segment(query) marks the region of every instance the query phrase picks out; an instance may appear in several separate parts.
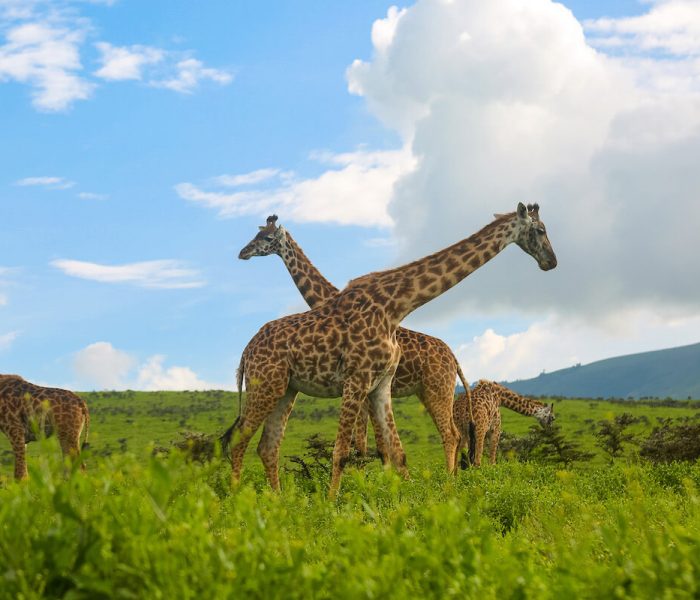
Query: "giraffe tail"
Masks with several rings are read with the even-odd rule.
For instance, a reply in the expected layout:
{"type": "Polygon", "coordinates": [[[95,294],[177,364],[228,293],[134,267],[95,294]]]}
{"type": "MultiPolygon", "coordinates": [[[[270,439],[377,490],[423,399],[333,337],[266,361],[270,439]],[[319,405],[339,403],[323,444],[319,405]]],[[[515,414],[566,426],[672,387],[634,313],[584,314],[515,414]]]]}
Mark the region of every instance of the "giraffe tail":
{"type": "Polygon", "coordinates": [[[244,355],[242,355],[237,372],[237,386],[239,405],[238,415],[233,424],[218,438],[221,445],[222,453],[231,462],[230,447],[234,432],[240,426],[242,407],[242,390],[244,377],[245,365],[244,355]]]}
{"type": "Polygon", "coordinates": [[[467,410],[467,414],[469,421],[468,426],[469,448],[468,452],[469,460],[468,464],[463,452],[460,467],[465,470],[469,464],[474,464],[475,454],[475,437],[476,431],[473,413],[472,395],[469,384],[465,377],[457,360],[454,356],[458,376],[465,390],[467,410]]]}
{"type": "Polygon", "coordinates": [[[89,448],[88,437],[89,433],[90,421],[90,417],[88,408],[86,403],[83,402],[84,429],[85,433],[84,441],[82,442],[81,449],[82,450],[89,448]]]}

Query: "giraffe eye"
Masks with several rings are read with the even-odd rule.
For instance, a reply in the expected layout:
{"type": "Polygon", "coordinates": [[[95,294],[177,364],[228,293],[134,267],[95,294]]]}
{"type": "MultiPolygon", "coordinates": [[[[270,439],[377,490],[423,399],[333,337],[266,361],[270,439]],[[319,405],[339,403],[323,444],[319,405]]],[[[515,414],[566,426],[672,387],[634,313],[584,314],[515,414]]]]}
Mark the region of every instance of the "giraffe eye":
{"type": "Polygon", "coordinates": [[[274,237],[270,235],[264,237],[265,241],[272,242],[274,239],[274,237]]]}

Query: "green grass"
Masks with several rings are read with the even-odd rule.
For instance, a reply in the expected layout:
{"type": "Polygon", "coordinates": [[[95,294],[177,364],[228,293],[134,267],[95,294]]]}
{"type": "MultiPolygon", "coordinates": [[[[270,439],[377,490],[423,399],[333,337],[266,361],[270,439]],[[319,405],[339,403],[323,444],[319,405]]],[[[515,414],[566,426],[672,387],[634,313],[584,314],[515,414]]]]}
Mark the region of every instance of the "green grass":
{"type": "MultiPolygon", "coordinates": [[[[404,482],[376,462],[364,469],[347,468],[338,500],[327,500],[327,474],[311,482],[282,469],[282,494],[270,493],[252,443],[240,487],[230,489],[228,464],[219,457],[205,466],[186,462],[179,452],[161,459],[150,455],[153,445],[167,445],[187,429],[219,434],[236,416],[237,402],[231,393],[164,393],[86,394],[93,418],[87,475],[75,471],[65,474],[53,439],[30,445],[30,482],[16,484],[10,480],[11,468],[6,460],[0,478],[0,598],[408,598],[551,598],[574,597],[687,598],[700,596],[700,464],[648,465],[629,456],[610,465],[601,452],[592,463],[577,464],[569,469],[507,461],[450,477],[444,472],[442,451],[431,421],[415,398],[395,402],[397,422],[403,437],[413,478],[404,482]]],[[[676,408],[566,400],[556,403],[557,418],[568,435],[590,449],[597,449],[587,419],[595,421],[625,411],[647,416],[649,430],[658,417],[698,415],[698,409],[687,404],[676,408]]],[[[303,438],[318,431],[331,440],[336,430],[338,400],[300,399],[291,419],[281,455],[303,454],[303,438]]],[[[534,421],[504,410],[504,430],[523,434],[534,421]]]]}

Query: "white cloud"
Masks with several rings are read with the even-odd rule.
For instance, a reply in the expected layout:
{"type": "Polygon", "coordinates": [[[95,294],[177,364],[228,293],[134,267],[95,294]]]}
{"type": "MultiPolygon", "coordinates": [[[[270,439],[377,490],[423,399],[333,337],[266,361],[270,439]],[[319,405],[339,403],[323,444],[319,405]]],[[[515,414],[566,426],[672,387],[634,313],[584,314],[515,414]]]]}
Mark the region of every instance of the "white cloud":
{"type": "Polygon", "coordinates": [[[233,75],[226,71],[218,69],[206,67],[201,61],[193,58],[189,58],[179,61],[176,66],[177,73],[173,78],[161,80],[154,80],[149,83],[155,87],[165,88],[181,93],[192,93],[199,85],[202,80],[209,80],[222,85],[230,84],[233,80],[233,75]]]}
{"type": "Polygon", "coordinates": [[[157,260],[117,265],[106,265],[76,260],[58,259],[49,263],[70,276],[106,283],[124,283],[146,288],[173,289],[195,288],[204,286],[206,282],[200,279],[200,275],[198,271],[186,267],[181,261],[173,260],[157,260]]]}
{"type": "MultiPolygon", "coordinates": [[[[370,109],[389,127],[400,133],[416,160],[416,168],[403,174],[394,186],[387,221],[392,221],[400,247],[399,264],[426,255],[472,233],[490,221],[492,212],[513,211],[518,201],[538,202],[560,262],[556,271],[541,273],[532,260],[514,246],[448,294],[422,308],[416,318],[448,319],[457,315],[505,313],[582,315],[603,323],[611,313],[639,308],[698,313],[700,238],[693,229],[700,220],[700,171],[695,167],[700,151],[700,64],[693,59],[668,61],[649,54],[642,63],[605,55],[588,45],[582,26],[564,6],[548,0],[502,0],[498,2],[421,0],[401,14],[389,12],[386,27],[392,35],[377,37],[371,61],[355,61],[347,71],[349,90],[364,97],[370,109]]],[[[663,3],[650,6],[649,14],[668,5],[663,3]]]]}
{"type": "Polygon", "coordinates": [[[700,55],[700,4],[695,0],[662,0],[655,3],[647,13],[635,17],[594,19],[585,22],[586,29],[591,35],[591,42],[599,47],[641,52],[660,51],[679,56],[700,55]]]}
{"type": "Polygon", "coordinates": [[[535,377],[543,371],[549,372],[610,357],[694,343],[700,340],[700,317],[671,318],[645,310],[633,310],[619,313],[609,327],[592,327],[587,323],[576,320],[551,317],[533,323],[526,330],[508,335],[499,334],[490,328],[470,342],[456,347],[456,354],[465,374],[471,382],[482,378],[500,380],[525,379],[535,377]]]}
{"type": "Polygon", "coordinates": [[[29,177],[21,179],[15,182],[15,185],[22,186],[36,186],[45,187],[49,189],[67,189],[75,186],[75,182],[66,179],[62,177],[48,176],[38,176],[36,177],[29,177]]]}
{"type": "Polygon", "coordinates": [[[215,209],[223,217],[231,217],[245,214],[264,215],[272,211],[284,214],[286,221],[307,222],[332,222],[341,224],[386,227],[392,224],[387,209],[396,180],[414,166],[414,161],[407,151],[359,151],[339,154],[317,153],[311,157],[315,160],[333,167],[314,178],[302,179],[296,178],[287,173],[278,172],[274,185],[269,185],[264,189],[229,192],[205,191],[191,183],[181,183],[175,186],[176,192],[184,199],[215,209]]]}
{"type": "Polygon", "coordinates": [[[136,364],[135,358],[126,352],[117,349],[107,342],[96,342],[75,353],[73,364],[74,371],[83,384],[87,383],[101,389],[125,389],[125,379],[136,364]]]}
{"type": "Polygon", "coordinates": [[[175,366],[167,368],[162,367],[166,357],[162,355],[154,355],[147,360],[144,364],[139,367],[137,384],[138,389],[149,390],[204,390],[216,387],[215,385],[202,380],[198,377],[194,371],[187,367],[175,366]]]}
{"type": "Polygon", "coordinates": [[[5,35],[6,43],[0,47],[0,82],[12,80],[33,86],[33,105],[39,110],[49,112],[67,110],[75,101],[87,99],[95,86],[78,75],[82,68],[80,57],[80,47],[85,37],[85,30],[79,26],[71,28],[46,21],[36,21],[20,24],[10,28],[5,35]]]}
{"type": "MultiPolygon", "coordinates": [[[[32,86],[33,105],[40,111],[51,112],[66,111],[77,101],[90,98],[97,86],[84,71],[81,57],[87,38],[95,36],[96,29],[89,18],[82,16],[78,8],[82,2],[58,2],[26,0],[0,0],[0,29],[5,35],[5,44],[0,43],[0,83],[13,81],[32,86]]],[[[92,74],[104,82],[145,79],[151,86],[167,88],[180,93],[192,93],[205,79],[222,85],[230,83],[234,77],[227,71],[205,66],[201,61],[190,57],[191,52],[177,52],[139,44],[116,46],[106,41],[99,41],[94,44],[100,53],[100,67],[92,74]]],[[[108,5],[114,4],[111,0],[86,0],[91,2],[108,5]]]]}
{"type": "Polygon", "coordinates": [[[180,366],[164,367],[166,357],[162,355],[153,355],[140,364],[134,355],[116,348],[108,342],[96,342],[75,353],[73,361],[73,369],[79,381],[72,387],[89,388],[117,390],[129,389],[150,391],[163,390],[194,390],[217,389],[234,389],[230,384],[222,385],[201,380],[194,371],[188,367],[180,366]]]}
{"type": "Polygon", "coordinates": [[[264,168],[247,173],[235,175],[223,175],[212,178],[212,182],[218,185],[228,187],[237,187],[256,184],[273,178],[280,174],[280,169],[264,168]]]}
{"type": "Polygon", "coordinates": [[[0,334],[0,350],[5,350],[9,348],[13,343],[20,333],[16,331],[12,331],[4,334],[0,334]]]}
{"type": "Polygon", "coordinates": [[[8,304],[8,298],[6,294],[1,292],[0,293],[0,307],[5,306],[8,304]]]}
{"type": "Polygon", "coordinates": [[[114,81],[131,80],[142,80],[142,71],[145,66],[159,63],[164,59],[165,53],[162,49],[138,45],[123,47],[118,47],[106,42],[100,42],[96,45],[101,54],[102,67],[95,72],[96,76],[106,80],[114,81]]]}
{"type": "Polygon", "coordinates": [[[109,197],[105,194],[96,193],[88,192],[81,192],[77,194],[80,199],[89,200],[103,200],[109,197]]]}

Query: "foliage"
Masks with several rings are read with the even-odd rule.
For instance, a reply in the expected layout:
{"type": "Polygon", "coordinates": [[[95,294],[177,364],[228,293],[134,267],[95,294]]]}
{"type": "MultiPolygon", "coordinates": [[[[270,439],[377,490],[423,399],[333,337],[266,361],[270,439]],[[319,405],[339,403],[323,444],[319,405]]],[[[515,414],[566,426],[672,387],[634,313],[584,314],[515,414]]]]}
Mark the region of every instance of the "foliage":
{"type": "Polygon", "coordinates": [[[186,461],[179,452],[163,457],[123,454],[99,459],[87,476],[75,470],[65,477],[54,453],[45,453],[32,465],[29,482],[0,488],[0,598],[239,598],[431,598],[692,597],[700,594],[700,496],[700,466],[688,464],[628,467],[616,465],[578,471],[562,471],[547,465],[507,463],[461,473],[456,479],[441,471],[417,471],[409,482],[381,469],[348,470],[338,501],[328,501],[325,491],[306,491],[296,475],[283,473],[283,493],[270,493],[259,471],[248,471],[238,489],[228,489],[228,465],[221,460],[203,464],[186,461]]]}
{"type": "Polygon", "coordinates": [[[669,418],[661,420],[660,426],[654,428],[652,432],[642,443],[640,455],[654,462],[690,461],[700,459],[700,423],[692,423],[686,420],[676,425],[673,420],[669,418]]]}
{"type": "Polygon", "coordinates": [[[548,463],[563,464],[567,466],[576,461],[588,461],[593,457],[593,453],[581,449],[579,444],[567,438],[559,424],[555,422],[545,427],[537,424],[531,426],[526,436],[519,437],[515,436],[505,436],[501,445],[502,452],[514,454],[518,459],[525,461],[532,460],[548,463]]]}
{"type": "Polygon", "coordinates": [[[599,429],[596,434],[598,444],[609,456],[611,460],[621,456],[625,448],[625,444],[634,444],[636,441],[636,435],[626,430],[632,425],[640,422],[640,419],[627,412],[615,416],[612,420],[608,419],[599,421],[599,429]]]}

